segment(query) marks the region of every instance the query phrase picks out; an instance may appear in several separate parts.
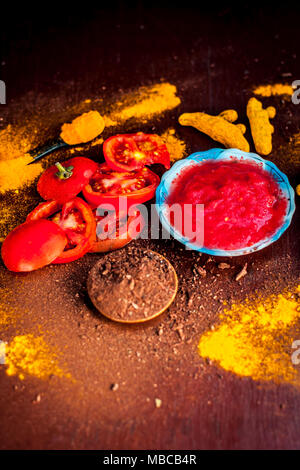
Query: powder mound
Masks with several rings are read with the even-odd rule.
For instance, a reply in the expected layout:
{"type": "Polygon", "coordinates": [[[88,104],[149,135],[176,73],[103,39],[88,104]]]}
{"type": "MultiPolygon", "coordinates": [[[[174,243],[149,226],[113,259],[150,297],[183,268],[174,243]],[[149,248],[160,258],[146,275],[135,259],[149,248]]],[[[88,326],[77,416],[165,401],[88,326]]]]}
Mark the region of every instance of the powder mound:
{"type": "Polygon", "coordinates": [[[175,108],[181,103],[180,98],[176,95],[177,91],[176,87],[169,83],[161,83],[150,86],[141,87],[137,90],[127,94],[124,98],[117,103],[115,105],[116,110],[112,112],[110,117],[113,121],[117,121],[118,123],[123,122],[132,118],[138,119],[142,122],[146,122],[153,116],[175,108]]]}
{"type": "Polygon", "coordinates": [[[249,300],[241,304],[237,304],[226,310],[221,317],[221,323],[214,331],[206,333],[201,337],[198,347],[199,354],[204,357],[215,361],[224,369],[240,376],[250,377],[254,380],[267,381],[271,380],[277,383],[289,383],[294,385],[299,384],[299,374],[291,360],[293,336],[290,332],[292,328],[300,318],[300,285],[295,292],[286,292],[277,296],[273,295],[266,299],[253,301],[249,300]]]}
{"type": "Polygon", "coordinates": [[[71,378],[70,374],[65,372],[58,364],[57,356],[59,356],[54,349],[47,344],[42,336],[37,337],[31,334],[17,336],[8,344],[6,350],[5,363],[7,366],[6,372],[8,376],[17,375],[22,380],[28,375],[42,379],[46,379],[53,375],[61,377],[71,378]]]}
{"type": "Polygon", "coordinates": [[[32,161],[32,157],[28,154],[19,157],[11,160],[0,161],[0,192],[3,193],[9,190],[16,190],[30,184],[42,173],[43,169],[41,164],[37,163],[28,166],[28,163],[32,161]]]}
{"type": "Polygon", "coordinates": [[[265,97],[277,96],[286,95],[291,96],[294,92],[294,90],[292,86],[288,84],[282,84],[278,83],[276,84],[260,85],[254,89],[254,94],[259,95],[265,97]]]}

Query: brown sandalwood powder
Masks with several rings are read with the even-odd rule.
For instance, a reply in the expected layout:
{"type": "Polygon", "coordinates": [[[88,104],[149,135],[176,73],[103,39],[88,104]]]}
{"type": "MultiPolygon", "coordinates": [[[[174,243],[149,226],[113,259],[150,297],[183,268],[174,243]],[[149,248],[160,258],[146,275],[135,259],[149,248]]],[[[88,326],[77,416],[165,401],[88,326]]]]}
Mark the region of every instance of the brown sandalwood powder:
{"type": "Polygon", "coordinates": [[[213,360],[224,369],[240,376],[249,377],[255,380],[267,381],[271,380],[278,383],[289,383],[295,385],[300,385],[300,373],[291,361],[293,339],[292,328],[299,324],[300,318],[299,297],[300,285],[294,290],[278,295],[273,295],[265,299],[249,300],[241,304],[234,304],[231,308],[224,311],[221,317],[221,323],[215,330],[205,333],[200,339],[198,349],[200,356],[213,360]]]}

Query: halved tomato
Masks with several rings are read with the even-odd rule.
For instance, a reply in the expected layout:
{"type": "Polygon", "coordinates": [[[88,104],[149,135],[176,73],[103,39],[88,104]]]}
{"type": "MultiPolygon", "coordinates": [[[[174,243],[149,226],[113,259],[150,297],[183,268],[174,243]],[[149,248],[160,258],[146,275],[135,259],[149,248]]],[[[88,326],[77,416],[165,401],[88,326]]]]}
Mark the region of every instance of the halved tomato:
{"type": "Polygon", "coordinates": [[[157,175],[147,168],[128,172],[118,172],[111,169],[106,163],[99,165],[98,169],[94,174],[87,185],[83,189],[83,194],[85,198],[93,207],[98,207],[101,203],[102,209],[106,206],[109,211],[113,206],[118,213],[122,199],[126,198],[127,207],[145,202],[153,198],[155,194],[156,189],[159,184],[160,180],[157,175]]]}
{"type": "Polygon", "coordinates": [[[9,270],[16,272],[29,272],[40,268],[53,262],[63,251],[67,244],[67,238],[63,230],[51,221],[42,219],[40,220],[33,220],[22,224],[15,228],[6,238],[3,243],[1,251],[3,262],[9,270]]]}
{"type": "Polygon", "coordinates": [[[121,172],[131,171],[139,169],[147,165],[158,163],[162,164],[166,169],[170,169],[170,155],[166,146],[161,137],[155,134],[145,134],[141,132],[133,134],[121,134],[110,137],[103,143],[103,151],[106,162],[112,169],[121,172]]]}
{"type": "Polygon", "coordinates": [[[96,223],[91,207],[84,201],[78,197],[69,201],[63,205],[55,201],[50,201],[39,204],[27,217],[27,221],[43,219],[49,219],[61,228],[67,237],[68,242],[63,252],[51,262],[56,264],[70,262],[78,259],[88,252],[95,239],[96,227],[96,223]]]}
{"type": "Polygon", "coordinates": [[[113,212],[104,216],[98,216],[95,209],[94,213],[97,225],[96,232],[96,238],[89,252],[107,252],[122,248],[142,233],[145,225],[145,221],[141,213],[137,207],[135,210],[131,209],[131,215],[128,216],[127,213],[118,214],[113,212]]]}

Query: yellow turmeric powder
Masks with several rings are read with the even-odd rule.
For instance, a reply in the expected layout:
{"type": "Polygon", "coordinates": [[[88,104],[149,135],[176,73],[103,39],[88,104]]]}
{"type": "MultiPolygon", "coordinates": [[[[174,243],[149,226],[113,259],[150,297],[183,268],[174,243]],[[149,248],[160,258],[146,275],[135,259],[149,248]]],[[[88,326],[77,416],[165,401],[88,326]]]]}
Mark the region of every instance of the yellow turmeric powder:
{"type": "Polygon", "coordinates": [[[275,117],[276,112],[275,108],[271,106],[265,109],[264,110],[260,101],[253,97],[248,101],[247,108],[247,114],[249,121],[252,135],[256,150],[259,154],[263,155],[267,155],[271,153],[272,149],[272,135],[274,132],[274,127],[270,123],[269,119],[275,117]]]}
{"type": "Polygon", "coordinates": [[[71,123],[67,123],[63,124],[62,129],[60,136],[67,144],[71,145],[75,145],[88,142],[92,140],[102,133],[104,129],[105,125],[105,121],[98,111],[90,111],[75,118],[71,123]]]}
{"type": "Polygon", "coordinates": [[[161,136],[166,145],[170,155],[170,158],[171,162],[174,162],[181,159],[185,157],[186,151],[186,145],[184,141],[179,139],[176,135],[175,133],[175,129],[170,128],[165,131],[161,136]]]}
{"type": "Polygon", "coordinates": [[[300,195],[300,184],[298,184],[296,188],[296,192],[299,197],[300,195]]]}
{"type": "Polygon", "coordinates": [[[153,116],[175,108],[181,103],[180,98],[176,95],[177,91],[176,86],[165,82],[145,87],[140,87],[139,89],[127,94],[121,98],[121,100],[114,105],[111,113],[110,118],[118,124],[132,118],[138,119],[141,122],[146,122],[153,116]]]}
{"type": "Polygon", "coordinates": [[[42,171],[42,167],[40,163],[33,165],[27,165],[32,159],[28,152],[31,147],[31,143],[34,138],[37,131],[36,129],[31,127],[30,132],[25,128],[9,125],[6,128],[0,131],[0,193],[4,193],[8,190],[15,190],[32,183],[42,171]]]}
{"type": "Polygon", "coordinates": [[[255,380],[272,380],[278,383],[285,382],[300,385],[300,374],[293,365],[291,359],[291,347],[293,340],[291,329],[300,318],[299,298],[300,286],[298,286],[295,292],[285,292],[279,295],[273,295],[265,299],[247,300],[241,304],[235,304],[229,309],[225,309],[221,317],[221,323],[216,329],[204,334],[200,339],[198,350],[200,355],[215,361],[224,369],[241,376],[250,377],[255,380]]]}
{"type": "Polygon", "coordinates": [[[62,369],[58,364],[58,355],[54,348],[50,347],[42,336],[35,336],[31,334],[17,336],[6,346],[5,363],[7,367],[6,371],[7,375],[18,375],[22,381],[27,375],[30,375],[42,379],[46,379],[53,375],[60,377],[72,378],[70,374],[62,369]]]}
{"type": "Polygon", "coordinates": [[[1,193],[5,192],[9,190],[15,190],[24,186],[30,184],[40,175],[43,170],[42,165],[38,163],[28,166],[28,163],[32,161],[32,157],[28,154],[19,157],[11,160],[6,160],[0,161],[0,191],[1,193]]]}
{"type": "Polygon", "coordinates": [[[287,84],[282,84],[278,83],[273,85],[269,84],[265,85],[261,85],[257,87],[253,90],[254,94],[259,95],[265,97],[277,96],[282,95],[286,95],[290,96],[293,95],[294,91],[293,87],[291,85],[287,84]]]}
{"type": "Polygon", "coordinates": [[[236,148],[248,152],[250,148],[248,143],[243,134],[245,133],[246,129],[244,125],[240,124],[232,124],[238,118],[237,113],[233,110],[226,110],[218,116],[214,116],[199,112],[182,114],[179,118],[179,123],[184,126],[191,126],[208,135],[214,140],[223,144],[227,148],[236,148]]]}

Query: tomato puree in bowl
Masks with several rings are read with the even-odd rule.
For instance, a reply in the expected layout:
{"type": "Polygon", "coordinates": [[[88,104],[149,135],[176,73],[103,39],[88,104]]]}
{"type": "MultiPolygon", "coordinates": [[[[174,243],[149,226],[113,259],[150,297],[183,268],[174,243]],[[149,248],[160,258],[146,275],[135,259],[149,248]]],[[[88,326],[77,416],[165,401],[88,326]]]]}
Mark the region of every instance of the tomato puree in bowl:
{"type": "MultiPolygon", "coordinates": [[[[184,204],[192,204],[193,210],[198,203],[204,205],[204,247],[211,249],[234,250],[249,247],[274,234],[282,224],[287,210],[287,200],[282,193],[280,187],[270,173],[256,163],[237,160],[228,161],[217,160],[219,161],[208,161],[187,167],[174,179],[171,190],[166,202],[170,206],[177,203],[181,206],[182,224],[183,224],[184,204]]],[[[197,226],[195,221],[196,211],[192,211],[193,217],[192,223],[193,227],[197,226]]],[[[170,217],[170,223],[174,226],[174,218],[170,217]]],[[[183,237],[185,235],[183,226],[183,237]]]]}

